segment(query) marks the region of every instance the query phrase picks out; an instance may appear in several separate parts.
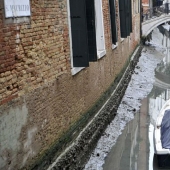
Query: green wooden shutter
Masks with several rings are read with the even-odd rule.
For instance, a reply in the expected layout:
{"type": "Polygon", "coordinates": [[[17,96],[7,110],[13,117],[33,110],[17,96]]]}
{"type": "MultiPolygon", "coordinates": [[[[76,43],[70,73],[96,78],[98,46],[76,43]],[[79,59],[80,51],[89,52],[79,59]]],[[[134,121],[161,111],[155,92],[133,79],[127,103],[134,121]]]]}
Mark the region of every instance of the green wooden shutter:
{"type": "Polygon", "coordinates": [[[94,0],[86,0],[86,15],[87,23],[88,39],[88,43],[89,57],[89,61],[97,61],[97,52],[96,39],[96,35],[95,20],[95,11],[94,0]]]}
{"type": "Polygon", "coordinates": [[[130,3],[130,8],[129,6],[130,10],[130,32],[132,32],[132,5],[131,0],[130,0],[129,5],[130,3]]]}
{"type": "Polygon", "coordinates": [[[85,67],[89,66],[88,47],[87,31],[86,14],[86,7],[85,0],[70,0],[70,6],[71,24],[72,41],[73,55],[73,66],[76,67],[85,67]]]}
{"type": "Polygon", "coordinates": [[[120,20],[120,24],[121,36],[122,38],[126,38],[127,37],[127,33],[126,20],[127,20],[126,17],[126,13],[125,0],[119,0],[119,10],[120,20]]]}
{"type": "Polygon", "coordinates": [[[125,0],[125,4],[126,8],[125,11],[126,9],[126,22],[127,36],[131,35],[130,34],[130,0],[125,0]]]}
{"type": "Polygon", "coordinates": [[[110,13],[111,21],[111,25],[112,39],[112,43],[115,44],[116,44],[117,40],[117,34],[116,25],[116,21],[115,6],[115,0],[109,0],[110,8],[110,13]]]}

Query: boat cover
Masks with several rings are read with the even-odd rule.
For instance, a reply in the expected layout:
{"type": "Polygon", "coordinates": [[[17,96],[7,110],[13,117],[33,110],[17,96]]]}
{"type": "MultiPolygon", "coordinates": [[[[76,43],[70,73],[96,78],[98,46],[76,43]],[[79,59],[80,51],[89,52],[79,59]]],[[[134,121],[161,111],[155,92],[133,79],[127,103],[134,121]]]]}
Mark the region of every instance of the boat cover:
{"type": "Polygon", "coordinates": [[[170,149],[170,109],[168,109],[167,111],[166,109],[164,116],[162,120],[161,127],[161,136],[162,148],[169,149],[170,149]]]}

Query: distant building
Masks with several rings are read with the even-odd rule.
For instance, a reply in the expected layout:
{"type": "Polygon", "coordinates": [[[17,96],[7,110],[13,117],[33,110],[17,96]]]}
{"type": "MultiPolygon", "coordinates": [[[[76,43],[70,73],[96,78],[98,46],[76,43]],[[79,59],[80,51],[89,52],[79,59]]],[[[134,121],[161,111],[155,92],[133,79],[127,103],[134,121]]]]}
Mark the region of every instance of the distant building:
{"type": "Polygon", "coordinates": [[[100,99],[102,95],[114,81],[140,42],[140,0],[118,0],[46,0],[42,1],[24,0],[25,1],[17,0],[12,1],[8,0],[0,0],[0,78],[0,169],[3,170],[11,169],[16,170],[25,167],[29,168],[38,160],[43,157],[70,127],[77,122],[81,117],[86,115],[88,110],[93,107],[96,101],[100,99]]]}
{"type": "Polygon", "coordinates": [[[152,0],[142,0],[142,8],[143,12],[147,11],[151,6],[152,9],[152,0]]]}

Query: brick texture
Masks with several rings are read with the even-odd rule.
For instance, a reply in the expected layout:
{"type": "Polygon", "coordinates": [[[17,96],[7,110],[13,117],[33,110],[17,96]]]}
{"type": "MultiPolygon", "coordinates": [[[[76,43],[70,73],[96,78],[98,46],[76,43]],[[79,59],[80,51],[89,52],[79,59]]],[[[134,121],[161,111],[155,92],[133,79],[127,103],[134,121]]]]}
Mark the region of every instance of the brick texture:
{"type": "Polygon", "coordinates": [[[67,0],[30,0],[32,13],[30,19],[30,23],[8,24],[4,24],[4,9],[0,7],[0,100],[0,146],[3,145],[0,150],[0,169],[4,170],[8,169],[19,169],[24,167],[28,167],[37,159],[42,156],[45,151],[61,137],[69,128],[75,122],[95,103],[106,90],[114,80],[117,74],[119,74],[140,40],[140,14],[133,14],[133,33],[127,38],[121,41],[120,36],[118,5],[118,0],[116,0],[116,16],[118,36],[118,46],[112,50],[109,8],[109,0],[103,0],[103,14],[104,20],[105,42],[107,54],[102,58],[96,62],[92,62],[89,67],[84,69],[75,75],[71,76],[71,66],[69,34],[67,7],[67,0]]]}

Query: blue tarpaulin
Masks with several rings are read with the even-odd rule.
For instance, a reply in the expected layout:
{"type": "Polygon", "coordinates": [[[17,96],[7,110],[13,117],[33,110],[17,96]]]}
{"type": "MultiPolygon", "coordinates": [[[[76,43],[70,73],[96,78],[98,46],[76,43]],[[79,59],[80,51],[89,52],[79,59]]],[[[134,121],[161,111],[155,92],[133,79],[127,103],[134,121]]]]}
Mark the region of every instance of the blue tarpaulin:
{"type": "Polygon", "coordinates": [[[166,110],[164,114],[164,116],[162,120],[161,127],[161,136],[162,148],[169,149],[170,149],[170,109],[168,110],[166,110]]]}

